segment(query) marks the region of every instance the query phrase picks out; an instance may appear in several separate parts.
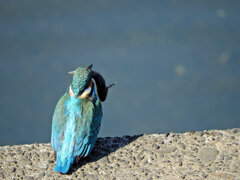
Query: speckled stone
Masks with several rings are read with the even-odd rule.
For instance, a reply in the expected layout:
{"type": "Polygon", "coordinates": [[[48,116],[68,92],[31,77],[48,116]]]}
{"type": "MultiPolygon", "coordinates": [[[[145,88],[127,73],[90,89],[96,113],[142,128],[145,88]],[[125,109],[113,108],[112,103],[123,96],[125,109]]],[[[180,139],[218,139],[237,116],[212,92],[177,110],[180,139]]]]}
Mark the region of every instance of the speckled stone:
{"type": "Polygon", "coordinates": [[[48,168],[48,164],[44,162],[42,163],[41,161],[38,165],[39,168],[42,169],[47,170],[48,168]]]}
{"type": "Polygon", "coordinates": [[[219,151],[214,148],[208,147],[203,147],[205,148],[201,148],[199,152],[198,157],[199,157],[201,161],[206,162],[211,162],[215,160],[219,152],[219,151]]]}
{"type": "Polygon", "coordinates": [[[90,180],[115,179],[171,179],[229,179],[238,180],[240,176],[240,129],[234,129],[225,130],[214,130],[198,132],[175,133],[161,134],[156,134],[132,136],[114,137],[98,138],[96,145],[93,151],[88,157],[81,160],[73,165],[68,174],[62,174],[54,172],[55,161],[53,152],[49,143],[47,144],[41,144],[37,143],[29,145],[7,146],[0,147],[0,179],[23,179],[30,180],[34,179],[38,180],[45,179],[88,179],[90,180]]]}
{"type": "Polygon", "coordinates": [[[24,179],[22,180],[34,180],[34,178],[30,176],[26,176],[22,178],[24,179]]]}
{"type": "Polygon", "coordinates": [[[21,158],[19,162],[23,165],[31,165],[32,163],[30,159],[24,157],[22,158],[21,158]]]}

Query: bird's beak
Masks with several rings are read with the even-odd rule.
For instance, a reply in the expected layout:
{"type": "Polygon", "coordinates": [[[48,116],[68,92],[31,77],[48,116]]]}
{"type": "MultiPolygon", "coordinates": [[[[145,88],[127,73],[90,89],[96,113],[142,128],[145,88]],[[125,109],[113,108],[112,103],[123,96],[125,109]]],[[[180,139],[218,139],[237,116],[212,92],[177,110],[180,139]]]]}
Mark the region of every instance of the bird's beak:
{"type": "Polygon", "coordinates": [[[92,64],[87,67],[87,68],[91,70],[93,65],[94,64],[92,64]]]}
{"type": "Polygon", "coordinates": [[[75,71],[72,71],[68,72],[68,74],[72,75],[76,72],[75,71]]]}

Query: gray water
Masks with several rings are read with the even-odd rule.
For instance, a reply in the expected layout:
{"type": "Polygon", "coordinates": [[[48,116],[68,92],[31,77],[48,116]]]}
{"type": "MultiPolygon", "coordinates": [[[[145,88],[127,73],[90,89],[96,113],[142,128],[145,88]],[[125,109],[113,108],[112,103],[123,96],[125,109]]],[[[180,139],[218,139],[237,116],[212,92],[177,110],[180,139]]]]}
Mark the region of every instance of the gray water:
{"type": "Polygon", "coordinates": [[[137,0],[129,1],[65,1],[61,0],[53,1],[16,1],[0,1],[0,79],[1,88],[0,99],[0,145],[40,142],[49,142],[51,133],[51,120],[54,108],[59,98],[65,91],[71,80],[71,76],[66,73],[80,66],[94,64],[93,69],[101,73],[108,84],[117,81],[117,85],[111,89],[107,100],[103,103],[104,113],[100,136],[121,136],[127,134],[178,132],[209,129],[222,129],[240,127],[240,19],[240,1],[219,0],[213,1],[185,1],[171,0],[141,1],[137,0]]]}

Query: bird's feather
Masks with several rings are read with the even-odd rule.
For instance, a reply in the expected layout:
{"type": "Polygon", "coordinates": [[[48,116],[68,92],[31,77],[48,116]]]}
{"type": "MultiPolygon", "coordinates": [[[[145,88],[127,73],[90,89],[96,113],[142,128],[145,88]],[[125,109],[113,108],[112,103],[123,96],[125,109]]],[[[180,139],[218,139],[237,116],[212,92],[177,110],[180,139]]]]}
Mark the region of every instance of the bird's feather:
{"type": "Polygon", "coordinates": [[[96,95],[93,88],[93,99],[81,99],[75,98],[71,96],[67,93],[61,97],[58,103],[54,112],[52,128],[52,133],[51,144],[54,150],[57,151],[57,161],[55,169],[56,172],[66,173],[75,160],[77,156],[83,157],[88,155],[92,150],[95,144],[100,127],[101,120],[102,114],[101,104],[96,95]]]}

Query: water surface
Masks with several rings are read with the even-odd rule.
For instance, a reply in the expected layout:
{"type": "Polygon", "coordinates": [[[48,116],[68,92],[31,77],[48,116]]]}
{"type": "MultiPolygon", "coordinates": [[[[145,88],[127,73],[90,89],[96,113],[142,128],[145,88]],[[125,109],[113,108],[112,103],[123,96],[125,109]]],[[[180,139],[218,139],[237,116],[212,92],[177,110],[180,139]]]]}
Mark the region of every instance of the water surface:
{"type": "Polygon", "coordinates": [[[174,0],[166,1],[136,1],[65,1],[60,0],[56,1],[1,1],[0,6],[0,81],[1,87],[0,102],[0,145],[40,142],[50,142],[51,120],[54,108],[59,98],[65,91],[71,80],[67,72],[79,66],[94,64],[93,69],[100,72],[105,78],[108,83],[117,81],[118,85],[111,89],[107,101],[103,103],[104,113],[100,136],[121,136],[127,134],[178,132],[209,129],[222,129],[240,127],[240,69],[240,20],[240,2],[234,1],[178,1],[174,0]]]}

